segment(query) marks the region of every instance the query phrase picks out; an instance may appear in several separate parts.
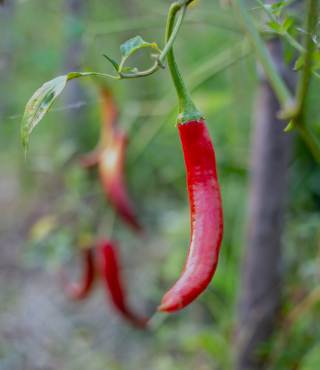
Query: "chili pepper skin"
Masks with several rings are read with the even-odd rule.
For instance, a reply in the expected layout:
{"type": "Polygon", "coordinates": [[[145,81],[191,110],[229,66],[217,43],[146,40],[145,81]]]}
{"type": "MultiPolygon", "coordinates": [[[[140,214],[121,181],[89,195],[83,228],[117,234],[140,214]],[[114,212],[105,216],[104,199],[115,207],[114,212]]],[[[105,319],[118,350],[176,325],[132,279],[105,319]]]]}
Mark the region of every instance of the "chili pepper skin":
{"type": "Polygon", "coordinates": [[[77,283],[68,283],[65,273],[62,272],[61,276],[64,290],[68,297],[74,300],[80,300],[84,299],[88,296],[91,291],[96,277],[95,270],[95,264],[94,253],[92,248],[82,250],[81,254],[82,266],[82,274],[81,281],[77,283]]]}
{"type": "Polygon", "coordinates": [[[102,128],[105,132],[106,136],[110,135],[109,134],[113,129],[116,125],[118,118],[118,112],[116,104],[113,98],[112,91],[106,88],[101,88],[100,90],[101,102],[102,100],[101,108],[102,124],[102,128]]]}
{"type": "Polygon", "coordinates": [[[134,211],[134,208],[126,188],[124,176],[124,170],[125,154],[128,140],[126,134],[119,130],[114,132],[113,139],[105,149],[101,153],[98,166],[100,178],[105,193],[122,218],[137,232],[141,232],[142,228],[138,221],[134,211]]]}
{"type": "Polygon", "coordinates": [[[111,241],[103,240],[98,243],[99,256],[101,261],[101,271],[106,287],[108,293],[116,310],[127,320],[133,325],[141,329],[145,329],[147,325],[147,319],[138,316],[127,306],[126,297],[121,275],[121,269],[117,247],[115,243],[111,241]]]}
{"type": "Polygon", "coordinates": [[[98,164],[101,152],[102,152],[103,148],[107,146],[112,139],[114,130],[116,126],[118,115],[117,108],[111,92],[107,87],[100,88],[101,106],[101,119],[100,138],[98,143],[95,149],[85,155],[81,156],[80,161],[80,165],[84,168],[89,168],[93,167],[98,164]]]}
{"type": "Polygon", "coordinates": [[[189,197],[191,222],[191,241],[187,258],[184,268],[180,277],[174,285],[164,296],[158,310],[166,312],[173,312],[182,309],[194,300],[200,294],[204,291],[210,282],[216,269],[223,233],[223,216],[221,198],[217,175],[215,155],[213,147],[208,130],[204,121],[202,119],[183,123],[178,125],[179,134],[183,150],[187,176],[187,185],[189,197]]]}

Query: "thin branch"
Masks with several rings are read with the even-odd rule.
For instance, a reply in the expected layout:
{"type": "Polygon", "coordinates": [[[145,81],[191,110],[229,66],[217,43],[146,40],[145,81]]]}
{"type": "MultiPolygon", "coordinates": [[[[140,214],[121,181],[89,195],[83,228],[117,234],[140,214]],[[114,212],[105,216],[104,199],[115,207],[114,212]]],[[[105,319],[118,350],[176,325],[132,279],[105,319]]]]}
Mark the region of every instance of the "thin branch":
{"type": "Polygon", "coordinates": [[[244,3],[244,0],[234,0],[234,3],[242,19],[243,25],[247,32],[247,34],[256,52],[257,56],[274,91],[277,96],[282,107],[286,107],[292,105],[293,98],[288,88],[283,80],[280,76],[263,41],[244,3]]]}
{"type": "MultiPolygon", "coordinates": [[[[314,33],[317,21],[318,0],[308,0],[307,8],[306,21],[305,48],[306,52],[304,58],[304,63],[301,75],[298,84],[296,100],[297,110],[297,118],[301,118],[304,114],[306,99],[309,88],[312,71],[312,59],[314,48],[314,43],[312,37],[313,33],[314,33]]],[[[300,124],[304,124],[301,121],[300,124]]]]}
{"type": "Polygon", "coordinates": [[[296,127],[301,137],[309,149],[313,156],[315,160],[319,163],[320,163],[320,144],[318,140],[311,130],[305,125],[303,124],[296,124],[296,127]]]}

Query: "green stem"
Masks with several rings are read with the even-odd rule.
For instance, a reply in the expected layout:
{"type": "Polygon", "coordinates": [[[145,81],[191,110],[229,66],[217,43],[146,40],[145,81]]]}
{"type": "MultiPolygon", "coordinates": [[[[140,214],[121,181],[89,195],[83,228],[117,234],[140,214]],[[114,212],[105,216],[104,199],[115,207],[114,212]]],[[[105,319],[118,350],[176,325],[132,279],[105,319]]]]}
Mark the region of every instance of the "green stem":
{"type": "MultiPolygon", "coordinates": [[[[178,68],[173,51],[173,46],[168,50],[167,59],[168,65],[171,75],[177,94],[179,102],[179,110],[178,123],[184,123],[193,120],[201,119],[202,117],[201,113],[198,111],[184,82],[181,74],[178,68]]],[[[165,36],[165,41],[167,44],[171,37],[173,30],[175,22],[176,14],[181,10],[182,14],[181,19],[183,18],[188,4],[181,5],[181,2],[177,2],[172,4],[169,10],[167,21],[165,36]]]]}
{"type": "Polygon", "coordinates": [[[234,3],[242,19],[242,23],[246,30],[252,44],[256,52],[257,56],[272,87],[279,100],[280,104],[284,108],[292,105],[293,98],[288,88],[279,74],[264,43],[252,20],[252,19],[246,8],[243,0],[234,0],[234,3]]]}
{"type": "MultiPolygon", "coordinates": [[[[314,43],[312,39],[312,34],[314,33],[317,22],[318,0],[308,0],[305,26],[306,32],[305,39],[305,43],[304,47],[306,51],[304,58],[304,63],[302,72],[299,79],[298,84],[296,99],[296,103],[297,109],[296,114],[297,120],[298,122],[300,117],[303,120],[307,95],[309,88],[312,70],[312,59],[314,48],[314,43]]],[[[299,124],[299,122],[296,123],[299,124]]]]}
{"type": "Polygon", "coordinates": [[[318,140],[317,139],[309,129],[307,126],[303,125],[296,125],[297,129],[301,137],[309,149],[313,156],[315,160],[319,163],[320,163],[320,145],[318,140]]]}
{"type": "MultiPolygon", "coordinates": [[[[159,57],[159,61],[163,63],[165,59],[169,53],[172,48],[178,32],[182,24],[186,11],[186,5],[182,10],[180,16],[176,22],[176,23],[173,28],[173,21],[171,25],[173,29],[170,30],[166,29],[165,42],[165,46],[160,56],[159,57]]],[[[169,13],[170,15],[170,11],[169,9],[169,13]]]]}
{"type": "Polygon", "coordinates": [[[73,79],[81,77],[96,77],[109,78],[118,80],[121,78],[118,76],[102,73],[96,72],[69,72],[67,75],[68,82],[69,81],[73,79]]]}
{"type": "Polygon", "coordinates": [[[304,42],[306,51],[303,68],[298,83],[296,98],[296,107],[295,116],[293,120],[294,124],[293,124],[298,130],[301,136],[309,148],[316,160],[320,163],[320,144],[317,139],[305,124],[306,105],[306,101],[310,84],[312,69],[312,58],[315,45],[312,39],[312,36],[315,30],[317,22],[318,0],[308,0],[305,25],[306,33],[304,42]]]}

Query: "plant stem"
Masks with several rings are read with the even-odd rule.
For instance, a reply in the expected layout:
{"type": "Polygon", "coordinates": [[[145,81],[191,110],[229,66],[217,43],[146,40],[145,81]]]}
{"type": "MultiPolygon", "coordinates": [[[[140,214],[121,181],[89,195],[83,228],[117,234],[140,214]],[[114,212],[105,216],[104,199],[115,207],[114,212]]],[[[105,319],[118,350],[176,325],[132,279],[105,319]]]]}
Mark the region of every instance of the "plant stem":
{"type": "MultiPolygon", "coordinates": [[[[191,98],[191,96],[184,82],[181,74],[179,70],[177,65],[172,47],[168,50],[167,59],[168,65],[171,75],[177,94],[179,102],[179,111],[178,122],[183,123],[192,120],[196,120],[202,118],[201,113],[197,109],[191,98]]],[[[170,39],[173,31],[173,27],[177,13],[181,8],[183,17],[186,11],[187,5],[182,5],[182,10],[180,2],[176,2],[171,5],[168,15],[165,36],[165,40],[167,44],[170,39]]]]}
{"type": "Polygon", "coordinates": [[[305,124],[306,106],[306,101],[310,84],[312,69],[312,59],[314,48],[314,43],[312,37],[316,27],[317,22],[318,0],[308,0],[307,6],[305,26],[306,31],[305,40],[305,48],[306,50],[303,68],[299,78],[296,97],[296,105],[295,116],[293,119],[294,125],[298,130],[301,136],[309,148],[316,160],[320,163],[320,144],[317,139],[305,124]]]}
{"type": "Polygon", "coordinates": [[[320,146],[319,142],[312,132],[311,132],[309,128],[303,124],[297,124],[296,126],[299,133],[301,137],[309,149],[313,156],[315,160],[319,163],[320,163],[320,146]]]}
{"type": "Polygon", "coordinates": [[[97,72],[69,72],[67,76],[68,81],[81,77],[98,77],[115,79],[119,80],[121,78],[118,76],[113,75],[97,72]]]}
{"type": "Polygon", "coordinates": [[[281,77],[277,71],[268,51],[262,39],[253,22],[251,17],[246,8],[244,4],[244,0],[234,0],[234,3],[242,19],[242,23],[246,30],[249,38],[256,52],[258,58],[264,69],[266,75],[274,91],[277,96],[282,107],[286,107],[292,105],[293,98],[288,88],[281,77]]]}
{"type": "Polygon", "coordinates": [[[307,7],[306,21],[305,27],[306,31],[305,38],[305,48],[306,52],[304,58],[304,63],[301,75],[298,84],[296,99],[296,103],[297,109],[296,113],[297,121],[298,125],[301,117],[301,120],[300,124],[303,124],[304,119],[303,118],[305,110],[305,106],[306,100],[311,78],[312,68],[312,59],[314,48],[314,43],[312,37],[312,35],[315,30],[317,19],[318,4],[318,0],[308,0],[307,7]]]}

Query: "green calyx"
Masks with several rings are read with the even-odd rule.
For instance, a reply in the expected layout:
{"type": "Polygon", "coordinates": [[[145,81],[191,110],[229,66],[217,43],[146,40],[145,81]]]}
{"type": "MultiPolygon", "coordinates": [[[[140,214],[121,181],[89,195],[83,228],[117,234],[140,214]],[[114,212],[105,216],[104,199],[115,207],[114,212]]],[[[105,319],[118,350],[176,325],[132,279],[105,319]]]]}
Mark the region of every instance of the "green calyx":
{"type": "Polygon", "coordinates": [[[194,107],[195,108],[185,109],[178,113],[177,122],[178,124],[182,124],[191,121],[198,121],[204,118],[202,114],[194,107]]]}

